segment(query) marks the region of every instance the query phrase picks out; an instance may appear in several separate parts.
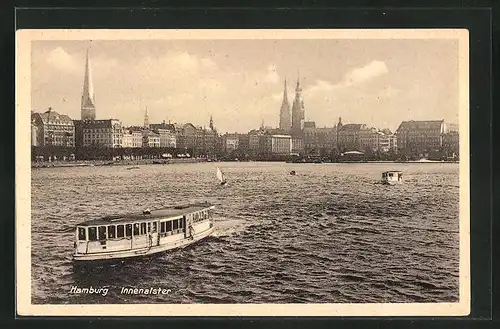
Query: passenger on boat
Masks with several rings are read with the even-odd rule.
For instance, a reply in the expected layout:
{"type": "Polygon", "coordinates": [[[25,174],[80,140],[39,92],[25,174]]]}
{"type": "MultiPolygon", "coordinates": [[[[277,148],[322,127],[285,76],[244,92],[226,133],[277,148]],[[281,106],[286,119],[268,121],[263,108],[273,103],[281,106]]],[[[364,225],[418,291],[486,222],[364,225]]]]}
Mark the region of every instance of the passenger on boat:
{"type": "Polygon", "coordinates": [[[194,233],[195,233],[194,228],[191,223],[189,226],[189,232],[191,240],[195,239],[194,238],[194,233]]]}

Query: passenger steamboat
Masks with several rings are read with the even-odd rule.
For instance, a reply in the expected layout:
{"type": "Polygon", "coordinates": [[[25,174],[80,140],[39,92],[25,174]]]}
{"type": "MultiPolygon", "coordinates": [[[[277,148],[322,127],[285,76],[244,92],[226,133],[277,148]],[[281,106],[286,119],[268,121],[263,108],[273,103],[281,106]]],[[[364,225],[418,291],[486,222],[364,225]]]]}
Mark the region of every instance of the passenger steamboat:
{"type": "Polygon", "coordinates": [[[111,216],[90,220],[76,225],[76,238],[73,260],[77,263],[88,261],[97,261],[118,260],[149,255],[173,249],[185,247],[210,235],[214,230],[213,210],[214,206],[208,203],[200,203],[153,210],[146,209],[141,213],[111,216]]]}

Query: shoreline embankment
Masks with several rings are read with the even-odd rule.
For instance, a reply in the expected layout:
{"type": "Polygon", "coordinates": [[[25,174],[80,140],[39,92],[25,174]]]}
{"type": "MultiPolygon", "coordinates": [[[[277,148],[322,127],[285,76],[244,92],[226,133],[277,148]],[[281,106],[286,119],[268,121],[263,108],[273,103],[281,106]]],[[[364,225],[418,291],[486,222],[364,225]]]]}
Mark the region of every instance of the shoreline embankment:
{"type": "MultiPolygon", "coordinates": [[[[31,168],[48,168],[71,167],[83,167],[106,166],[126,166],[149,165],[154,165],[163,164],[161,165],[176,164],[203,163],[210,162],[220,162],[216,160],[201,158],[177,158],[173,159],[148,159],[126,160],[115,161],[107,160],[70,161],[54,161],[50,162],[46,161],[41,162],[33,161],[31,164],[31,168]]],[[[374,164],[378,163],[383,164],[387,164],[391,163],[398,164],[416,164],[459,163],[458,161],[344,161],[340,162],[322,162],[316,164],[338,164],[367,163],[374,164]]],[[[297,165],[306,164],[301,162],[288,162],[288,163],[297,165]]],[[[252,161],[255,162],[286,162],[284,161],[252,161]]],[[[239,162],[250,162],[248,161],[236,161],[239,162]]]]}

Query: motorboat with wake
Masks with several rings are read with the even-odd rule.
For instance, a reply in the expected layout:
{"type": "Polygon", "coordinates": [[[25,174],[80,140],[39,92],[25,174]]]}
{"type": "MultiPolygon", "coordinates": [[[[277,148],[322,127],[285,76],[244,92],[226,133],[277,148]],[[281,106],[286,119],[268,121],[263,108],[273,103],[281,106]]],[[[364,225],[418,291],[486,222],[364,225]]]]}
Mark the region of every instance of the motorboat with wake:
{"type": "Polygon", "coordinates": [[[146,209],[141,213],[108,216],[83,222],[76,226],[73,260],[77,263],[93,261],[119,260],[149,255],[188,246],[211,235],[214,230],[214,220],[212,212],[214,206],[206,202],[205,203],[189,204],[153,210],[146,209]]]}

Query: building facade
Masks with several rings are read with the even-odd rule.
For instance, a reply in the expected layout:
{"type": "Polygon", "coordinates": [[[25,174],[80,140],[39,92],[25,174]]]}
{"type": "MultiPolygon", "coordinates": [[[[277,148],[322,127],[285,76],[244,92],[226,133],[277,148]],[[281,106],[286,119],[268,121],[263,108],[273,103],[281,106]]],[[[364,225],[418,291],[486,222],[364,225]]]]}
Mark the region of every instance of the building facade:
{"type": "Polygon", "coordinates": [[[360,134],[361,130],[366,128],[366,125],[360,124],[342,124],[340,121],[337,127],[338,132],[337,137],[337,141],[338,149],[343,152],[348,151],[360,151],[362,148],[360,142],[360,134]]]}
{"type": "Polygon", "coordinates": [[[289,135],[272,135],[270,136],[271,140],[271,153],[274,155],[290,155],[292,152],[292,137],[289,135]]]}
{"type": "Polygon", "coordinates": [[[145,129],[142,134],[143,140],[143,147],[154,148],[159,148],[160,146],[160,134],[156,133],[156,132],[145,129]]]}
{"type": "Polygon", "coordinates": [[[91,147],[89,146],[100,147],[117,148],[122,147],[123,129],[121,122],[116,119],[108,119],[104,120],[82,120],[74,121],[79,131],[78,138],[81,138],[81,143],[78,143],[78,146],[91,147]]]}
{"type": "Polygon", "coordinates": [[[238,149],[239,147],[239,138],[238,134],[225,134],[223,137],[224,142],[224,146],[225,152],[229,153],[238,149]]]}
{"type": "Polygon", "coordinates": [[[459,156],[460,152],[459,133],[456,131],[452,131],[443,135],[443,149],[447,157],[455,158],[459,156]]]}
{"type": "MultiPolygon", "coordinates": [[[[187,123],[182,126],[176,128],[176,147],[185,151],[191,150],[193,156],[212,157],[219,152],[218,134],[216,130],[212,128],[208,129],[201,127],[195,127],[192,123],[187,123]]],[[[213,121],[210,125],[213,126],[213,121]]]]}
{"type": "Polygon", "coordinates": [[[177,140],[175,132],[168,129],[155,129],[157,130],[152,130],[158,133],[160,137],[160,147],[165,148],[176,148],[177,144],[176,140],[177,140]]]}
{"type": "Polygon", "coordinates": [[[301,154],[301,155],[305,153],[304,138],[302,137],[296,137],[292,136],[292,152],[294,153],[301,154]]]}
{"type": "Polygon", "coordinates": [[[122,147],[125,148],[133,148],[133,135],[129,132],[124,132],[122,138],[122,147]]]}
{"type": "Polygon", "coordinates": [[[45,113],[32,113],[32,134],[35,133],[35,138],[32,137],[32,145],[34,140],[36,145],[37,146],[56,146],[75,147],[75,127],[73,121],[69,116],[60,114],[50,108],[45,113]]]}
{"type": "Polygon", "coordinates": [[[304,148],[306,154],[315,155],[326,155],[331,153],[337,146],[337,135],[335,127],[331,128],[332,127],[317,128],[314,122],[304,122],[304,148]]]}
{"type": "Polygon", "coordinates": [[[398,150],[408,155],[420,155],[441,150],[443,146],[443,137],[447,132],[446,125],[444,120],[424,121],[415,121],[403,121],[397,129],[396,134],[398,146],[398,150]]]}

